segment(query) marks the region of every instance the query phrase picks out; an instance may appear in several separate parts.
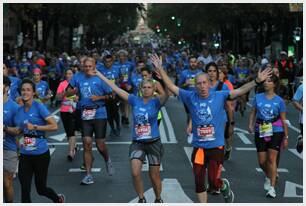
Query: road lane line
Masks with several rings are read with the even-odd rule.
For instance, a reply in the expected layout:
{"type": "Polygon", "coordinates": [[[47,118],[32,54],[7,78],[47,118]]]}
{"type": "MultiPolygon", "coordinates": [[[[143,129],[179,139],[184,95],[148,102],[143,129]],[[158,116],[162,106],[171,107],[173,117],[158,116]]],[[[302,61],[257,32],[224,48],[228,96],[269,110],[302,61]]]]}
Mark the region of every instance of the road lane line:
{"type": "MultiPolygon", "coordinates": [[[[80,168],[71,168],[70,167],[69,172],[87,172],[85,170],[81,170],[80,168]]],[[[100,172],[101,170],[101,168],[93,168],[92,167],[91,172],[100,172]]]]}
{"type": "Polygon", "coordinates": [[[61,134],[54,135],[47,137],[54,140],[62,142],[60,141],[62,141],[66,138],[66,134],[65,133],[61,133],[61,134]]]}
{"type": "MultiPolygon", "coordinates": [[[[68,145],[68,142],[55,142],[53,143],[48,143],[48,145],[53,146],[63,146],[68,145]]],[[[115,144],[113,145],[126,144],[131,144],[131,142],[107,142],[105,143],[111,145],[115,144]]],[[[80,142],[75,143],[78,145],[84,145],[82,144],[84,143],[80,142]]],[[[93,145],[95,145],[95,142],[93,142],[93,145]]]]}
{"type": "Polygon", "coordinates": [[[170,142],[171,143],[177,143],[177,141],[176,137],[174,133],[173,127],[171,123],[170,119],[166,110],[165,107],[162,107],[161,110],[163,114],[163,117],[166,123],[168,131],[170,142]]]}
{"type": "Polygon", "coordinates": [[[234,148],[239,151],[256,151],[256,148],[251,148],[239,147],[234,148]]]}
{"type": "Polygon", "coordinates": [[[51,157],[54,152],[55,152],[56,148],[49,148],[50,154],[51,157]]]}
{"type": "MultiPolygon", "coordinates": [[[[282,172],[289,173],[289,171],[285,168],[277,168],[277,172],[282,172]]],[[[263,172],[261,168],[256,168],[256,171],[259,172],[263,172]]]]}
{"type": "Polygon", "coordinates": [[[303,159],[303,153],[299,153],[295,150],[297,149],[288,149],[289,151],[301,159],[303,159]]]}
{"type": "Polygon", "coordinates": [[[168,141],[166,135],[164,126],[164,122],[162,120],[161,123],[159,127],[160,136],[162,144],[163,143],[168,143],[168,141]]]}
{"type": "Polygon", "coordinates": [[[237,134],[238,136],[244,144],[252,144],[252,142],[248,139],[244,133],[238,132],[237,134]]]}
{"type": "Polygon", "coordinates": [[[60,110],[60,108],[59,108],[52,113],[50,114],[53,115],[57,114],[60,110]]]}
{"type": "Polygon", "coordinates": [[[248,134],[250,133],[246,130],[239,128],[235,127],[234,130],[236,133],[237,131],[247,134],[248,134]]]}

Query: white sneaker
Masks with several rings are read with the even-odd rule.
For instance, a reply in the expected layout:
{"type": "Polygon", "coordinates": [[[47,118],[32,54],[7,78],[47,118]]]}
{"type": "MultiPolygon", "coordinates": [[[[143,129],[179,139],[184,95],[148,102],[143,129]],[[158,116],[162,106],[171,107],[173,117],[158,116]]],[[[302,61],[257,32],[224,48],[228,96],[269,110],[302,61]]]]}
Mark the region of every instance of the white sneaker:
{"type": "Polygon", "coordinates": [[[276,196],[276,193],[274,187],[271,186],[269,190],[266,194],[266,197],[273,198],[277,197],[276,196]]]}
{"type": "Polygon", "coordinates": [[[264,188],[264,190],[269,191],[271,183],[269,178],[267,177],[265,177],[264,188]]]}

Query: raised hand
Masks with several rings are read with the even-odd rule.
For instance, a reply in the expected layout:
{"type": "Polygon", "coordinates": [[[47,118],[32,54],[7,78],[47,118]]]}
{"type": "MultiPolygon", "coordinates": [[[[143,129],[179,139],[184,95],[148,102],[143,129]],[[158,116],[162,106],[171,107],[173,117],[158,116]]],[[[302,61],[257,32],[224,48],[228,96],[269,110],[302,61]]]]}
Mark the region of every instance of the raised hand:
{"type": "Polygon", "coordinates": [[[161,69],[162,67],[162,57],[159,58],[157,55],[158,54],[154,54],[150,56],[151,61],[155,68],[157,69],[161,69]]]}
{"type": "Polygon", "coordinates": [[[272,71],[273,72],[271,68],[268,68],[262,71],[261,69],[259,69],[256,80],[258,83],[262,83],[263,82],[272,75],[272,71]]]}

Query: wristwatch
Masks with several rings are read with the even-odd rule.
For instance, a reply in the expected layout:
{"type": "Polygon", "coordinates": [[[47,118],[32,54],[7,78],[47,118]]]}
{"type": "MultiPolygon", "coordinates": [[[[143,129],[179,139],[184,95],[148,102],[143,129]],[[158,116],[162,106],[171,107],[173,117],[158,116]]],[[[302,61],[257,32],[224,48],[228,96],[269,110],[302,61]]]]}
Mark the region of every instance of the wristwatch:
{"type": "Polygon", "coordinates": [[[37,125],[34,125],[34,130],[37,130],[37,125]]]}
{"type": "Polygon", "coordinates": [[[288,139],[288,136],[283,137],[286,139],[288,139]]]}
{"type": "Polygon", "coordinates": [[[230,125],[234,125],[235,123],[235,121],[231,121],[230,124],[230,125]]]}

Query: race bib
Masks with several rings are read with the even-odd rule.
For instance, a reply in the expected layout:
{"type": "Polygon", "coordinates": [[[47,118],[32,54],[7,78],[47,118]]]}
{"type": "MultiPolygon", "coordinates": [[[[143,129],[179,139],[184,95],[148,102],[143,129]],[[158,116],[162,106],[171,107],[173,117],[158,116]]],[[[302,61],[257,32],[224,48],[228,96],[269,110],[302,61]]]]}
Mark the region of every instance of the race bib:
{"type": "Polygon", "coordinates": [[[28,70],[27,67],[22,67],[20,70],[21,73],[25,73],[29,71],[28,70]]]}
{"type": "Polygon", "coordinates": [[[96,109],[84,109],[82,113],[82,119],[85,120],[93,120],[95,117],[96,113],[96,109]]]}
{"type": "Polygon", "coordinates": [[[23,141],[21,139],[21,145],[23,145],[24,149],[28,151],[35,150],[36,148],[35,143],[36,145],[36,138],[32,138],[30,137],[24,136],[23,141]]]}
{"type": "Polygon", "coordinates": [[[123,82],[127,82],[128,80],[128,74],[124,74],[123,77],[123,82]]]}
{"type": "Polygon", "coordinates": [[[190,87],[194,87],[195,85],[195,78],[194,77],[189,79],[190,85],[190,87]]]}
{"type": "Polygon", "coordinates": [[[245,79],[247,75],[243,73],[239,73],[239,79],[245,79]]]}
{"type": "Polygon", "coordinates": [[[260,124],[259,127],[259,132],[260,138],[266,137],[270,137],[273,136],[273,128],[272,123],[262,123],[264,124],[260,124]]]}
{"type": "Polygon", "coordinates": [[[151,128],[150,124],[145,124],[147,125],[136,125],[135,128],[135,132],[137,136],[137,140],[150,139],[152,138],[151,133],[151,128]]]}
{"type": "Polygon", "coordinates": [[[200,141],[211,141],[215,140],[215,130],[213,125],[202,125],[197,127],[197,135],[200,139],[200,141]]]}

